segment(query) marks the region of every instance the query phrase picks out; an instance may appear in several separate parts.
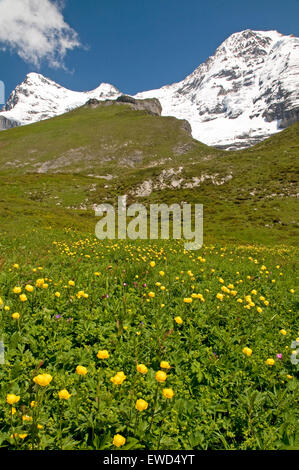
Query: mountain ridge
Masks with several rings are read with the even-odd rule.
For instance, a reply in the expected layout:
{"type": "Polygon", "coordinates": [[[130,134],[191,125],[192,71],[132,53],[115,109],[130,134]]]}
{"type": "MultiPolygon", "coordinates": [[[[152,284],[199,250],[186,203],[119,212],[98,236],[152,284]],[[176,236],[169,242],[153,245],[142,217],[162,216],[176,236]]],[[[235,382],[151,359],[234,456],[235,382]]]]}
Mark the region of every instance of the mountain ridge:
{"type": "MultiPolygon", "coordinates": [[[[233,149],[249,147],[288,126],[299,119],[299,39],[291,35],[286,36],[276,31],[259,31],[245,30],[231,35],[218,47],[213,55],[181,81],[158,89],[137,93],[135,99],[157,98],[162,106],[162,116],[172,116],[186,120],[191,124],[193,138],[206,144],[225,149],[233,149]]],[[[75,92],[65,88],[39,74],[29,73],[22,84],[18,85],[11,94],[0,116],[0,128],[5,129],[46,119],[62,114],[83,105],[90,99],[103,100],[117,98],[123,94],[112,85],[103,83],[93,90],[86,92],[75,92]]]]}

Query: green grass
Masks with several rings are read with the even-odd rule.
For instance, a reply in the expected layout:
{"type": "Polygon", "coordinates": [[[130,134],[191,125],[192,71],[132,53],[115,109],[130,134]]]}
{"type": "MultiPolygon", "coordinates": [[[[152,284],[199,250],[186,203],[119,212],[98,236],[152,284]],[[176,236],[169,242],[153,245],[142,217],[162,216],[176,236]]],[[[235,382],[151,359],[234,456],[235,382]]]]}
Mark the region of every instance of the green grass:
{"type": "Polygon", "coordinates": [[[113,436],[120,433],[127,440],[121,449],[230,449],[298,449],[298,365],[291,361],[291,344],[298,336],[296,280],[298,231],[296,196],[299,124],[294,125],[251,149],[226,153],[196,142],[182,130],[180,121],[173,118],[160,118],[132,111],[124,105],[94,109],[83,108],[50,120],[0,133],[0,335],[5,346],[5,363],[0,366],[0,447],[13,449],[114,449],[113,436]],[[94,238],[95,218],[91,205],[116,201],[117,196],[128,194],[128,202],[159,203],[189,202],[204,204],[204,247],[198,252],[185,252],[181,241],[100,242],[94,238]],[[169,184],[142,198],[130,193],[146,180],[157,184],[164,169],[177,171],[184,167],[175,177],[189,184],[194,177],[209,176],[198,187],[173,189],[169,184]],[[171,364],[166,383],[157,383],[155,376],[163,359],[171,364]],[[48,373],[54,378],[46,388],[34,384],[33,378],[40,373],[48,373]],[[12,393],[20,397],[13,415],[5,397],[12,393]],[[36,173],[39,165],[47,161],[57,164],[61,165],[44,173],[36,173]],[[125,372],[126,380],[117,387],[110,380],[118,370],[125,372]],[[149,403],[144,412],[136,411],[135,404],[140,397],[149,403]],[[65,387],[72,396],[66,401],[60,400],[57,393],[65,387]],[[97,358],[97,350],[109,350],[109,359],[102,361],[97,358]],[[28,298],[24,303],[12,289],[18,285],[28,298]],[[79,364],[88,368],[88,375],[79,377],[75,370],[79,364]],[[161,390],[166,387],[174,390],[173,399],[165,399],[161,390]],[[136,371],[137,363],[144,363],[149,370],[144,376],[136,371]],[[223,184],[213,184],[211,177],[218,181],[232,174],[223,184]],[[46,288],[36,286],[36,280],[42,278],[46,288]],[[245,356],[244,347],[252,349],[252,355],[245,356]],[[27,284],[34,286],[33,293],[24,289],[27,284]],[[204,301],[193,297],[192,293],[202,294],[204,301]],[[269,358],[276,360],[272,367],[265,362],[269,358]],[[96,178],[112,174],[112,180],[96,178]],[[178,315],[184,322],[180,325],[174,320],[178,315]],[[184,154],[174,152],[186,145],[184,154]],[[20,319],[11,318],[12,313],[19,313],[20,319]],[[192,298],[192,303],[185,303],[183,298],[192,298]],[[83,290],[89,297],[76,295],[83,290]],[[38,407],[29,406],[33,399],[38,407]]]}
{"type": "Polygon", "coordinates": [[[0,272],[1,334],[5,347],[5,364],[0,365],[0,446],[11,449],[115,449],[112,438],[118,433],[127,440],[121,449],[245,450],[298,449],[298,381],[296,377],[298,368],[291,360],[291,345],[298,335],[294,271],[298,251],[282,247],[269,248],[233,246],[206,246],[198,253],[184,252],[182,242],[100,242],[91,237],[80,237],[71,230],[63,233],[53,230],[34,230],[22,239],[5,242],[6,259],[0,272]],[[158,383],[154,376],[161,368],[160,361],[169,361],[166,382],[158,383]],[[51,374],[52,380],[46,388],[35,384],[32,379],[42,373],[51,374]],[[9,393],[20,397],[14,416],[6,399],[9,393]],[[121,370],[127,377],[121,385],[114,385],[110,379],[121,370]],[[140,413],[134,405],[139,398],[148,402],[148,408],[140,413]],[[58,398],[58,391],[65,389],[72,395],[67,401],[58,398]],[[87,367],[87,375],[79,377],[75,370],[78,365],[87,367]],[[98,350],[108,350],[109,358],[103,361],[97,357],[98,350]],[[175,395],[170,400],[163,396],[163,388],[171,388],[175,395]],[[27,298],[24,303],[13,290],[18,285],[27,298]],[[144,376],[136,370],[137,364],[145,364],[148,371],[144,376]],[[253,350],[250,356],[243,354],[244,346],[253,350]],[[27,284],[34,286],[33,293],[26,290],[27,284]],[[20,314],[19,320],[11,317],[16,311],[20,314]],[[270,358],[275,360],[274,366],[265,362],[270,358]],[[182,325],[175,322],[178,315],[182,320],[182,325]],[[191,298],[193,303],[185,303],[184,298],[191,298]],[[77,296],[82,290],[88,297],[77,296]],[[33,401],[37,404],[33,409],[29,404],[33,401]],[[216,296],[223,293],[222,301],[216,296]],[[201,299],[191,296],[201,294],[201,299]]]}
{"type": "Polygon", "coordinates": [[[266,243],[286,243],[295,244],[298,232],[296,196],[298,192],[299,123],[294,125],[250,149],[232,152],[221,151],[193,140],[181,127],[181,122],[174,118],[152,116],[145,113],[133,111],[125,105],[94,108],[84,107],[52,119],[0,133],[0,182],[2,190],[0,198],[0,219],[2,231],[18,231],[17,225],[48,226],[50,221],[61,226],[61,221],[73,219],[73,227],[82,227],[82,218],[91,230],[94,223],[92,205],[104,202],[116,202],[117,196],[128,194],[128,203],[138,201],[148,204],[152,202],[186,202],[203,204],[205,215],[205,236],[207,241],[220,240],[266,243]],[[163,169],[177,171],[182,167],[181,171],[172,178],[184,180],[180,188],[172,189],[171,178],[165,179],[166,186],[153,192],[145,197],[134,197],[134,191],[146,180],[158,185],[163,169]],[[206,177],[201,184],[188,190],[183,186],[202,176],[206,177]],[[54,165],[45,173],[37,173],[39,166],[46,161],[54,165]],[[174,150],[186,146],[185,152],[178,156],[174,150]],[[231,175],[223,184],[213,184],[212,177],[219,183],[231,175]],[[98,177],[112,175],[112,180],[98,177]]]}

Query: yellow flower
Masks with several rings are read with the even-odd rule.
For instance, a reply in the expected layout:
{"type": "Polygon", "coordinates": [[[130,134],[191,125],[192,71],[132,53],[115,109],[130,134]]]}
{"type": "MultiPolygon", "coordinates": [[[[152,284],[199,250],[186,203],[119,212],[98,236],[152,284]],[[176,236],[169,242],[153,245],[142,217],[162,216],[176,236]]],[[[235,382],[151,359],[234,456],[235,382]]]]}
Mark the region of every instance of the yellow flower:
{"type": "Polygon", "coordinates": [[[146,374],[148,372],[148,368],[143,364],[138,364],[136,368],[138,372],[142,374],[146,374]]]}
{"type": "Polygon", "coordinates": [[[223,300],[224,296],[223,294],[219,293],[217,293],[216,298],[220,300],[221,302],[223,300]]]}
{"type": "Polygon", "coordinates": [[[170,388],[166,388],[164,389],[163,390],[163,394],[165,398],[169,399],[173,398],[174,394],[173,390],[170,388]]]}
{"type": "Polygon", "coordinates": [[[191,297],[189,298],[184,298],[184,301],[183,299],[184,303],[192,303],[192,298],[191,297]]]}
{"type": "Polygon", "coordinates": [[[13,416],[16,412],[16,409],[17,408],[13,407],[11,409],[11,413],[13,416]]]}
{"type": "Polygon", "coordinates": [[[126,378],[125,374],[122,372],[117,372],[117,374],[110,379],[113,384],[114,382],[114,385],[121,385],[126,378]]]}
{"type": "Polygon", "coordinates": [[[37,279],[35,284],[37,288],[38,287],[43,287],[45,280],[41,278],[39,279],[37,279]]]}
{"type": "Polygon", "coordinates": [[[146,410],[148,407],[148,402],[146,402],[146,401],[142,399],[138,399],[135,406],[137,410],[142,411],[146,410]]]}
{"type": "Polygon", "coordinates": [[[72,287],[75,286],[75,282],[73,280],[69,280],[71,281],[68,281],[68,285],[72,287]]]}
{"type": "Polygon", "coordinates": [[[156,263],[153,261],[151,261],[150,264],[151,267],[155,267],[156,263]]]}
{"type": "Polygon", "coordinates": [[[174,319],[177,324],[181,325],[183,322],[182,318],[180,316],[176,316],[174,319]]]}
{"type": "Polygon", "coordinates": [[[79,365],[76,368],[76,373],[79,375],[86,375],[88,371],[86,367],[79,365]]]}
{"type": "Polygon", "coordinates": [[[163,272],[165,271],[161,271],[159,272],[160,276],[162,276],[163,277],[165,273],[163,272]]]}
{"type": "Polygon", "coordinates": [[[16,269],[19,269],[19,264],[15,263],[14,265],[13,263],[13,267],[16,269]]]}
{"type": "Polygon", "coordinates": [[[288,379],[292,379],[293,377],[293,376],[288,374],[287,377],[288,379]]]}
{"type": "Polygon", "coordinates": [[[22,418],[23,421],[30,421],[28,422],[32,421],[33,418],[32,417],[27,415],[23,415],[22,418]]]}
{"type": "Polygon", "coordinates": [[[18,294],[20,294],[22,290],[21,287],[17,286],[16,285],[13,289],[13,293],[18,294]]]}
{"type": "Polygon", "coordinates": [[[272,366],[276,363],[275,362],[274,359],[270,358],[269,357],[266,361],[266,364],[272,366]]]}
{"type": "Polygon", "coordinates": [[[17,312],[16,312],[12,314],[12,318],[18,320],[20,318],[20,314],[17,312]]]}
{"type": "Polygon", "coordinates": [[[285,329],[281,329],[280,332],[282,335],[286,335],[287,333],[285,329]]]}
{"type": "Polygon", "coordinates": [[[5,311],[9,311],[10,309],[10,307],[9,306],[5,306],[4,309],[5,311]]]}
{"type": "Polygon", "coordinates": [[[160,363],[160,367],[163,369],[170,369],[171,367],[169,363],[170,362],[165,361],[161,361],[160,363]]]}
{"type": "Polygon", "coordinates": [[[27,436],[27,434],[26,433],[23,433],[19,434],[19,436],[21,439],[25,439],[27,436]]]}
{"type": "Polygon", "coordinates": [[[28,285],[25,286],[25,290],[28,292],[33,292],[34,288],[33,286],[28,284],[28,285]]]}
{"type": "Polygon", "coordinates": [[[53,378],[50,374],[44,373],[45,374],[40,374],[33,378],[33,381],[37,384],[44,387],[45,386],[49,385],[53,378]]]}
{"type": "Polygon", "coordinates": [[[157,373],[156,371],[155,377],[158,382],[164,382],[167,378],[167,374],[163,371],[158,371],[157,373]]]}
{"type": "Polygon", "coordinates": [[[126,441],[126,439],[122,436],[120,434],[116,434],[113,439],[113,445],[117,446],[115,447],[120,447],[124,445],[126,441]]]}
{"type": "Polygon", "coordinates": [[[32,409],[35,405],[35,401],[31,401],[30,405],[32,409]]]}
{"type": "Polygon", "coordinates": [[[100,359],[107,359],[109,358],[109,354],[107,350],[99,350],[97,354],[97,357],[100,359]]]}
{"type": "Polygon", "coordinates": [[[14,394],[8,394],[6,398],[7,403],[11,405],[15,404],[16,403],[20,400],[20,396],[18,396],[14,394]]]}
{"type": "Polygon", "coordinates": [[[246,347],[244,347],[242,351],[245,355],[250,356],[252,355],[252,350],[250,348],[246,347]]]}
{"type": "Polygon", "coordinates": [[[154,298],[155,297],[155,293],[153,292],[149,292],[148,295],[150,298],[154,298]]]}
{"type": "Polygon", "coordinates": [[[264,303],[264,305],[268,306],[269,305],[269,301],[265,300],[264,303]]]}
{"type": "Polygon", "coordinates": [[[55,295],[58,299],[61,295],[60,292],[55,292],[55,295]]]}
{"type": "Polygon", "coordinates": [[[39,424],[37,424],[37,428],[40,430],[43,429],[44,426],[43,426],[39,424]]]}
{"type": "Polygon", "coordinates": [[[22,302],[28,301],[27,300],[27,296],[25,294],[21,294],[19,297],[22,302]]]}
{"type": "Polygon", "coordinates": [[[63,389],[58,392],[58,395],[60,399],[68,400],[71,396],[71,394],[69,394],[69,392],[65,389],[63,389]]]}
{"type": "Polygon", "coordinates": [[[290,293],[294,294],[295,290],[294,289],[290,289],[290,293]]]}
{"type": "Polygon", "coordinates": [[[257,309],[258,313],[262,313],[262,311],[263,311],[261,307],[257,307],[257,309]]]}

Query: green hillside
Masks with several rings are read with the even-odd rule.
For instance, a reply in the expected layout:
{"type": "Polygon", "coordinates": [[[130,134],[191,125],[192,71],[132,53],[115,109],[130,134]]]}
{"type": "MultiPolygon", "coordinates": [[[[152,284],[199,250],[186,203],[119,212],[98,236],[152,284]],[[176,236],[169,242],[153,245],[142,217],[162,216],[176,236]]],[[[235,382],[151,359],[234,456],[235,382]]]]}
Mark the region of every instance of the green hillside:
{"type": "Polygon", "coordinates": [[[196,202],[204,205],[206,239],[267,243],[294,243],[297,235],[296,198],[298,188],[299,122],[250,149],[228,152],[209,147],[193,139],[186,129],[185,122],[169,117],[154,116],[142,111],[134,111],[127,105],[113,105],[93,108],[86,106],[61,116],[31,125],[0,132],[0,179],[1,183],[0,216],[2,231],[17,232],[27,226],[46,226],[50,223],[64,226],[67,221],[81,229],[93,230],[95,221],[92,209],[93,204],[115,201],[117,196],[127,194],[129,203],[137,200],[144,203],[157,202],[196,202]]]}

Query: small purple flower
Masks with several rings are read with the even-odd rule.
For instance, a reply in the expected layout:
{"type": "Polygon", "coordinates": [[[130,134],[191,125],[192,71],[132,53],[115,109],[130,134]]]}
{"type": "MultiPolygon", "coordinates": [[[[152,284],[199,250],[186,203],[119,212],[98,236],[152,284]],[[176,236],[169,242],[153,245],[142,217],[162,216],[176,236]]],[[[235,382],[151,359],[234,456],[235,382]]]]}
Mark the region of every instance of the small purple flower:
{"type": "Polygon", "coordinates": [[[127,282],[126,284],[124,281],[123,286],[127,286],[127,282]]]}
{"type": "Polygon", "coordinates": [[[145,284],[144,282],[143,287],[146,288],[147,286],[146,282],[145,284]]]}
{"type": "Polygon", "coordinates": [[[275,356],[279,359],[282,359],[282,354],[280,353],[275,356]]]}
{"type": "Polygon", "coordinates": [[[56,319],[60,319],[61,318],[61,314],[60,316],[59,314],[55,316],[56,319]]]}

